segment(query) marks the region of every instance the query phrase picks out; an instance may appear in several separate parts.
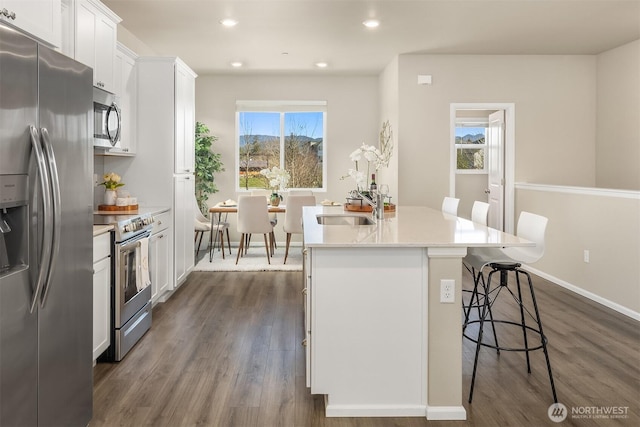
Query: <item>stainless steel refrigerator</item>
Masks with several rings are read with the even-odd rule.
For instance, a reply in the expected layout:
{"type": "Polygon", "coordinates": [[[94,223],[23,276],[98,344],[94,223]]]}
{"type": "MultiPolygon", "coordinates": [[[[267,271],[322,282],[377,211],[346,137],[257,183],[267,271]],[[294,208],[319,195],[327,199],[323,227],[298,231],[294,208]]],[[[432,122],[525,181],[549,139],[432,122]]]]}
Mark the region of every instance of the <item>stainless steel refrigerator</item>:
{"type": "Polygon", "coordinates": [[[92,151],[92,69],[87,67],[37,43],[0,23],[0,236],[0,305],[0,426],[87,426],[92,416],[92,151]]]}

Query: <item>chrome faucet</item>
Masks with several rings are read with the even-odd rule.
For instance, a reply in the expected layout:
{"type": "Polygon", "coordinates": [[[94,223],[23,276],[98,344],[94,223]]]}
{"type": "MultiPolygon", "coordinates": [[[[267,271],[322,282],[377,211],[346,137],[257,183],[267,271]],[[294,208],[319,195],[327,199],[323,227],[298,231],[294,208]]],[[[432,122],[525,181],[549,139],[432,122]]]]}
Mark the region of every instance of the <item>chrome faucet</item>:
{"type": "Polygon", "coordinates": [[[372,217],[378,220],[384,219],[384,197],[379,192],[374,192],[375,202],[368,197],[364,195],[359,191],[357,191],[358,196],[366,203],[373,208],[372,217]]]}

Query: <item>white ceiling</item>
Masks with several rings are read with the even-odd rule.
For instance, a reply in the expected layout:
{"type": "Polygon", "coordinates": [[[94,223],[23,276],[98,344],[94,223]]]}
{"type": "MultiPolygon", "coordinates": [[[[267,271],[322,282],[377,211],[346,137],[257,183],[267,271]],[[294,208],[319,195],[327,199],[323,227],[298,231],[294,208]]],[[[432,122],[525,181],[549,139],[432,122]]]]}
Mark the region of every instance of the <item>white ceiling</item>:
{"type": "Polygon", "coordinates": [[[122,26],[160,55],[179,56],[199,74],[268,72],[279,73],[356,73],[377,74],[398,54],[417,53],[440,54],[596,54],[640,38],[640,0],[383,0],[101,0],[123,19],[122,26]],[[382,24],[376,29],[367,29],[361,23],[368,18],[378,18],[382,24]],[[218,22],[225,18],[233,18],[240,22],[234,28],[225,28],[218,22]],[[232,69],[231,61],[243,61],[243,69],[232,69]],[[324,60],[330,65],[325,69],[317,69],[314,64],[324,60]]]}

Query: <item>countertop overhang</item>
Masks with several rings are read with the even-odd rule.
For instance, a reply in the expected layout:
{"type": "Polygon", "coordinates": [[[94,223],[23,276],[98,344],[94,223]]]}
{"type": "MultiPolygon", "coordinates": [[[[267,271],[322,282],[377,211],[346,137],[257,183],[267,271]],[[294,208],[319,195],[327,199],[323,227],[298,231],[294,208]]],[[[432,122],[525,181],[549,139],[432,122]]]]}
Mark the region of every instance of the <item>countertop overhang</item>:
{"type": "Polygon", "coordinates": [[[322,225],[317,222],[316,215],[358,215],[372,217],[371,214],[361,214],[344,211],[342,206],[312,206],[303,208],[303,223],[304,245],[309,247],[466,247],[527,246],[535,246],[534,242],[455,216],[450,215],[431,208],[414,206],[398,206],[395,212],[385,212],[385,218],[372,225],[322,225]]]}

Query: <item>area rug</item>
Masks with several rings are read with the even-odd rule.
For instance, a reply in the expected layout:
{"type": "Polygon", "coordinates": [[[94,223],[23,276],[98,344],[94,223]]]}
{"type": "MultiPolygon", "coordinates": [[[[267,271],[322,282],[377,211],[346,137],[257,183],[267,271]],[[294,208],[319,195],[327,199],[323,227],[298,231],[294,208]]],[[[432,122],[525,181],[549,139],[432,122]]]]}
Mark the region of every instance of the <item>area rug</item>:
{"type": "Polygon", "coordinates": [[[235,264],[237,252],[237,248],[232,247],[232,255],[226,254],[226,258],[222,259],[221,252],[216,250],[212,262],[209,262],[208,252],[195,266],[193,271],[302,271],[302,249],[299,245],[290,247],[287,263],[283,265],[284,255],[284,245],[279,246],[271,260],[271,264],[268,265],[264,246],[258,245],[252,245],[247,253],[239,259],[238,264],[235,264]]]}

